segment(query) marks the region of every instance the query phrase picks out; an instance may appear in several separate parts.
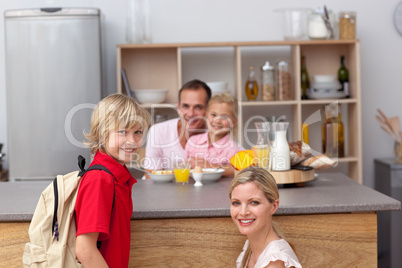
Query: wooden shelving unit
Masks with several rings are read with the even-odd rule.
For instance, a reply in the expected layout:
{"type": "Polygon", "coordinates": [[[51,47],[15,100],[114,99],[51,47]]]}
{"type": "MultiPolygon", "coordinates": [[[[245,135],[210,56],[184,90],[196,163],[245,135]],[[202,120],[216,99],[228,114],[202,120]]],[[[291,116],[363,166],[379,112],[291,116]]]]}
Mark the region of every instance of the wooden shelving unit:
{"type": "Polygon", "coordinates": [[[317,153],[321,150],[321,125],[324,114],[320,111],[322,107],[337,100],[342,106],[342,118],[345,125],[345,145],[346,157],[337,159],[339,164],[336,169],[345,173],[357,182],[362,183],[361,108],[360,61],[359,40],[324,40],[316,41],[308,40],[304,41],[272,41],[249,42],[189,43],[155,44],[117,44],[117,92],[124,92],[121,76],[121,69],[125,69],[132,89],[165,88],[169,90],[166,103],[147,105],[147,109],[164,109],[173,107],[177,102],[178,91],[183,83],[195,78],[205,81],[228,81],[229,85],[239,102],[239,123],[238,132],[239,141],[245,148],[249,148],[256,139],[256,134],[247,132],[246,126],[253,125],[252,117],[257,116],[269,118],[283,116],[290,122],[288,140],[301,140],[301,123],[308,121],[314,121],[309,125],[310,145],[317,153]],[[289,63],[292,80],[292,100],[286,101],[247,101],[243,92],[244,85],[247,78],[249,65],[254,65],[259,79],[259,68],[267,60],[274,64],[280,60],[285,60],[289,63]],[[301,100],[300,77],[300,59],[302,54],[306,57],[307,67],[310,77],[315,74],[331,74],[336,75],[340,64],[340,56],[345,55],[346,63],[349,73],[351,96],[347,99],[341,99],[301,100]]]}

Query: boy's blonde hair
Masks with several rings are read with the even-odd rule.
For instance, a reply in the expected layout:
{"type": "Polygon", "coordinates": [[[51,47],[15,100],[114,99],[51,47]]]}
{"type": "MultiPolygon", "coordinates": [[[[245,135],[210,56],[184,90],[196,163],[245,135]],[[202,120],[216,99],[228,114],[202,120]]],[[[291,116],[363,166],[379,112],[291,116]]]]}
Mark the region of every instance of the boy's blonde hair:
{"type": "MultiPolygon", "coordinates": [[[[217,103],[224,103],[228,104],[232,106],[232,114],[237,120],[238,116],[238,106],[237,99],[230,94],[226,93],[222,93],[213,96],[208,103],[208,107],[209,107],[210,104],[217,103]]],[[[207,108],[207,112],[209,109],[209,108],[207,108]]]]}
{"type": "Polygon", "coordinates": [[[110,132],[119,129],[129,129],[141,123],[144,132],[147,130],[150,122],[150,116],[148,112],[137,103],[134,99],[122,94],[112,94],[101,100],[94,109],[91,119],[91,129],[89,133],[84,133],[86,139],[88,140],[83,143],[91,149],[91,154],[95,154],[98,150],[104,152],[105,152],[105,144],[110,132]]]}

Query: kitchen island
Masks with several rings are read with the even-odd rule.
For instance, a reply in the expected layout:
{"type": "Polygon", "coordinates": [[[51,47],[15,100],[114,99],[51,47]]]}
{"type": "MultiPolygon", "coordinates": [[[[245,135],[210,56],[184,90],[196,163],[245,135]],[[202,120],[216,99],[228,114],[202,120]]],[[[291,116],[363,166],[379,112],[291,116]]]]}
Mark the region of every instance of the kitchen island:
{"type": "MultiPolygon", "coordinates": [[[[221,178],[219,181],[195,188],[192,181],[189,185],[181,186],[171,183],[155,183],[151,180],[139,181],[133,188],[134,212],[132,216],[132,229],[130,267],[232,267],[245,242],[245,237],[240,234],[230,218],[230,205],[228,193],[231,178],[221,178]]],[[[320,175],[314,180],[301,187],[280,186],[280,205],[274,220],[280,224],[288,241],[292,244],[303,267],[377,267],[377,211],[401,210],[400,202],[365,186],[359,184],[340,173],[320,175]]],[[[28,228],[40,193],[49,182],[15,182],[13,183],[0,183],[0,195],[2,201],[0,205],[0,267],[20,267],[24,244],[28,241],[28,228]]]]}

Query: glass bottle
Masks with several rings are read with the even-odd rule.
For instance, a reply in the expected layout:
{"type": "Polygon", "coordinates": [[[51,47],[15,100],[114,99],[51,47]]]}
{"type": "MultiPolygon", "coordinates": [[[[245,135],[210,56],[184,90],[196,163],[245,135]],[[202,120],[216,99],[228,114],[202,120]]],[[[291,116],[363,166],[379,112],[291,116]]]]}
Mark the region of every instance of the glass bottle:
{"type": "Polygon", "coordinates": [[[270,65],[269,61],[266,61],[264,65],[261,68],[261,95],[262,95],[261,99],[264,101],[274,101],[275,99],[275,83],[274,66],[270,65]]]}
{"type": "Polygon", "coordinates": [[[254,66],[249,66],[249,74],[248,79],[245,86],[245,90],[246,96],[248,100],[256,100],[258,96],[258,85],[256,81],[255,76],[254,66]]]}
{"type": "Polygon", "coordinates": [[[308,124],[304,123],[302,125],[302,142],[307,143],[305,144],[309,144],[309,129],[308,124]]]}
{"type": "Polygon", "coordinates": [[[268,128],[267,122],[256,122],[255,124],[258,136],[257,142],[252,148],[253,155],[254,157],[254,161],[255,165],[268,170],[269,168],[269,159],[270,149],[268,137],[268,128]]]}
{"type": "Polygon", "coordinates": [[[287,139],[287,130],[289,123],[287,122],[275,122],[270,124],[275,132],[274,139],[271,143],[272,144],[271,148],[271,152],[270,156],[272,164],[272,170],[277,171],[285,171],[290,169],[290,151],[287,139]]]}
{"type": "Polygon", "coordinates": [[[305,56],[302,56],[301,59],[301,86],[302,92],[301,99],[308,99],[307,95],[307,91],[310,87],[310,84],[309,77],[306,65],[306,61],[305,56]]]}
{"type": "Polygon", "coordinates": [[[343,123],[341,119],[341,113],[340,104],[334,103],[325,106],[326,119],[322,126],[322,144],[323,154],[325,154],[329,157],[344,157],[344,127],[343,123]]]}
{"type": "Polygon", "coordinates": [[[276,78],[277,100],[291,100],[291,75],[289,71],[289,64],[285,61],[280,61],[277,65],[276,78]]]}
{"type": "Polygon", "coordinates": [[[349,72],[347,68],[345,66],[345,56],[342,55],[341,58],[341,65],[338,71],[338,79],[342,87],[341,89],[344,93],[346,98],[348,98],[350,97],[349,80],[349,72]]]}

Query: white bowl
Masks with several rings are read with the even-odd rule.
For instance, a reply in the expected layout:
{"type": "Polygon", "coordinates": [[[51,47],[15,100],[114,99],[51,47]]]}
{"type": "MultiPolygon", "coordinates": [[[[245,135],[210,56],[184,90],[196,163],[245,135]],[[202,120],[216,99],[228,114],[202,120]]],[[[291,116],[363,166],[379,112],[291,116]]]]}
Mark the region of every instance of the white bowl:
{"type": "Polygon", "coordinates": [[[229,84],[225,81],[216,81],[212,82],[206,82],[206,84],[210,87],[212,95],[214,95],[228,92],[227,85],[229,84]]]}
{"type": "MultiPolygon", "coordinates": [[[[203,183],[214,182],[220,179],[224,171],[224,169],[207,168],[203,168],[202,171],[203,171],[202,182],[203,183]]],[[[193,176],[193,170],[190,170],[191,175],[193,176]]]]}
{"type": "Polygon", "coordinates": [[[326,83],[333,82],[337,81],[337,77],[334,75],[313,75],[313,81],[315,82],[322,83],[326,83]]]}
{"type": "Polygon", "coordinates": [[[174,177],[174,173],[170,174],[158,174],[148,173],[151,179],[155,182],[169,182],[173,181],[174,177]]]}
{"type": "Polygon", "coordinates": [[[168,91],[167,89],[137,89],[132,91],[136,100],[141,103],[161,103],[165,101],[166,95],[168,91]]]}

